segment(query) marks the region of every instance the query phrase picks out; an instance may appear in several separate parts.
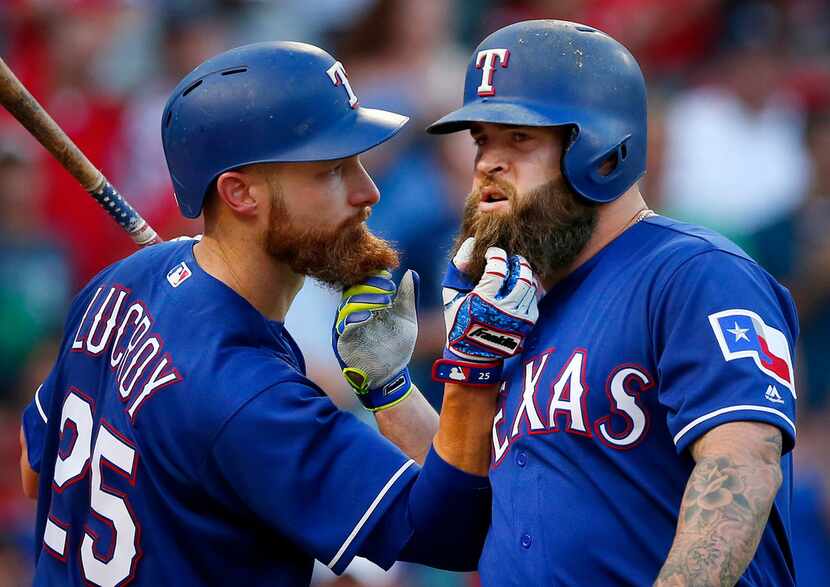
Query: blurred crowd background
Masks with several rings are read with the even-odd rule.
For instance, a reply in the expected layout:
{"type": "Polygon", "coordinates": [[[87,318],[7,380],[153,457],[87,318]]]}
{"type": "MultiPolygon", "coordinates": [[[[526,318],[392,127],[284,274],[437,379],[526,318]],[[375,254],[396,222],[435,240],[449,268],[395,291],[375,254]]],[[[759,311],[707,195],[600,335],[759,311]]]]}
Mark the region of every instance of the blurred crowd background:
{"type": "MultiPolygon", "coordinates": [[[[794,293],[800,315],[798,440],[793,526],[799,585],[826,585],[830,574],[830,213],[830,2],[823,0],[409,0],[0,0],[0,54],[65,130],[165,238],[200,232],[200,222],[185,221],[177,214],[160,142],[160,115],[166,98],[178,80],[202,60],[228,47],[264,40],[301,40],[321,45],[342,60],[362,104],[406,113],[413,120],[400,136],[364,158],[383,195],[369,222],[374,231],[399,244],[404,267],[416,268],[422,276],[421,334],[416,359],[417,382],[437,407],[441,391],[429,382],[427,367],[440,352],[443,336],[438,296],[440,279],[470,181],[473,151],[469,136],[427,137],[424,126],[460,104],[465,67],[474,46],[487,34],[506,24],[530,18],[560,18],[595,25],[624,43],[641,63],[650,87],[649,171],[641,187],[652,209],[714,228],[734,239],[794,293]]],[[[68,304],[79,287],[101,268],[133,251],[133,244],[81,189],[4,111],[0,115],[0,587],[30,583],[33,505],[20,494],[18,474],[18,417],[55,357],[68,304]]],[[[305,352],[311,375],[343,408],[358,411],[330,352],[329,333],[338,294],[308,282],[286,321],[305,352]]],[[[316,575],[316,584],[418,587],[477,585],[475,576],[436,572],[413,565],[398,565],[387,575],[368,563],[353,565],[350,577],[336,579],[326,571],[316,575]]]]}

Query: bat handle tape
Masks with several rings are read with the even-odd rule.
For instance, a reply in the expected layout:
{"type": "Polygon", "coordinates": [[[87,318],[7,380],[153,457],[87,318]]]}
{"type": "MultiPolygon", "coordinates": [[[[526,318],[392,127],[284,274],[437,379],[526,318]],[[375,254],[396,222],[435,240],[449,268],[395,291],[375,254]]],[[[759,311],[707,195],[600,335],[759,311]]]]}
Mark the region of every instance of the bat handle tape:
{"type": "Polygon", "coordinates": [[[145,246],[161,242],[159,236],[143,218],[121,195],[118,191],[102,174],[98,186],[92,189],[88,190],[90,194],[99,204],[121,227],[125,229],[136,244],[140,246],[145,246]]]}

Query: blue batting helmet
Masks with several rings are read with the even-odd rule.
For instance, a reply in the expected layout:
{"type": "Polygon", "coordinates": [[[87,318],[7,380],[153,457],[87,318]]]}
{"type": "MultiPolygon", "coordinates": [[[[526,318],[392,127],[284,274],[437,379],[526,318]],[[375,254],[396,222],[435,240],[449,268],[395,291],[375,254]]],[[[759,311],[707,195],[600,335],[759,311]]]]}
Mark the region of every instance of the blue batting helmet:
{"type": "Polygon", "coordinates": [[[395,135],[409,118],[394,113],[360,107],[342,64],[323,50],[308,44],[292,42],[267,42],[238,47],[207,60],[185,77],[174,90],[165,107],[162,120],[162,141],[179,208],[184,216],[194,218],[200,214],[206,194],[217,177],[223,172],[251,163],[321,161],[349,157],[370,149],[395,135]]]}
{"type": "Polygon", "coordinates": [[[427,130],[437,135],[469,128],[474,121],[527,126],[549,126],[570,125],[574,129],[571,140],[563,152],[562,171],[565,178],[576,192],[588,200],[599,203],[610,202],[620,196],[645,173],[646,161],[647,126],[645,82],[637,62],[625,47],[601,31],[575,23],[553,20],[533,20],[514,24],[501,29],[487,37],[477,48],[467,69],[463,106],[432,124],[427,130]],[[617,163],[609,172],[603,173],[600,168],[608,161],[617,163]]]}

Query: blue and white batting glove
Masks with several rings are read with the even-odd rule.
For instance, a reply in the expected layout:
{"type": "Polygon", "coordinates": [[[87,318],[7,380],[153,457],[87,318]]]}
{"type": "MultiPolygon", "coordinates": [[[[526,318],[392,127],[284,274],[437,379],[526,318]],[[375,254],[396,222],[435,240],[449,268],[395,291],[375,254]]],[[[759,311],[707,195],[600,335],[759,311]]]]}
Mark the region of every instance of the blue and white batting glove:
{"type": "Polygon", "coordinates": [[[405,399],[414,387],[407,368],[414,350],[418,332],[417,317],[417,305],[419,277],[415,271],[407,270],[397,289],[389,272],[383,271],[343,291],[332,333],[333,348],[345,378],[363,405],[371,411],[378,411],[392,407],[405,399]]]}
{"type": "Polygon", "coordinates": [[[463,272],[475,242],[469,238],[462,246],[451,263],[443,285],[444,313],[447,335],[447,343],[442,357],[433,364],[433,379],[439,382],[486,386],[501,382],[503,360],[521,352],[525,338],[533,328],[538,317],[535,280],[531,268],[524,258],[517,255],[507,256],[504,250],[493,246],[487,250],[485,271],[479,283],[468,291],[470,281],[463,272]]]}

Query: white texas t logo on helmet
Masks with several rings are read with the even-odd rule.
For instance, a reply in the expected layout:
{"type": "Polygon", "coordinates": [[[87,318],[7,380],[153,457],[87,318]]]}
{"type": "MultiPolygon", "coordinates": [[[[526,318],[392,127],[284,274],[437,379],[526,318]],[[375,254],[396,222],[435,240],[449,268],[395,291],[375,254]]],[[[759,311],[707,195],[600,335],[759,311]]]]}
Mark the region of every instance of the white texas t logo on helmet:
{"type": "Polygon", "coordinates": [[[346,75],[345,69],[341,62],[336,61],[326,72],[335,86],[342,84],[346,89],[349,99],[349,105],[353,108],[355,108],[358,102],[358,98],[353,91],[346,75]]]}
{"type": "Polygon", "coordinates": [[[483,69],[481,84],[477,87],[478,96],[488,96],[495,95],[495,89],[493,85],[493,78],[496,58],[500,63],[502,68],[507,68],[510,53],[508,49],[489,49],[480,51],[479,52],[476,59],[476,69],[483,69]]]}

